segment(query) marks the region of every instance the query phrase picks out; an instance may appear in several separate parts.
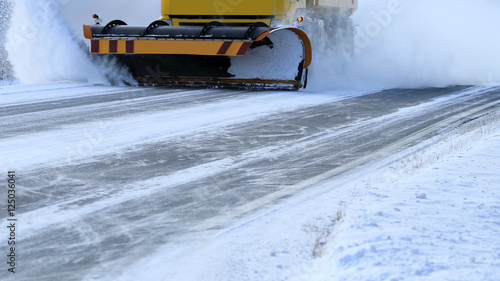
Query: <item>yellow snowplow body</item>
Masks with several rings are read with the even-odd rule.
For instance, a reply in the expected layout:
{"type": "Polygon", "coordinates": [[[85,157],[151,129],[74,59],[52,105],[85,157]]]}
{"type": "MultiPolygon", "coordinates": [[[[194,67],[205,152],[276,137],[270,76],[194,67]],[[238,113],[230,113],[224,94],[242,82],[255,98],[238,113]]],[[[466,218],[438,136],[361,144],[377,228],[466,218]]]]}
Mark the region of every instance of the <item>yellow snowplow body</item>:
{"type": "Polygon", "coordinates": [[[147,26],[130,26],[120,20],[114,20],[105,25],[101,25],[96,14],[96,25],[84,25],[84,35],[90,42],[90,54],[97,55],[112,56],[128,67],[134,78],[142,84],[193,85],[268,88],[276,89],[283,88],[296,90],[307,85],[308,68],[312,61],[312,49],[311,42],[305,30],[313,34],[321,34],[320,27],[334,32],[344,25],[343,31],[349,33],[349,16],[357,7],[357,0],[166,0],[162,0],[161,18],[147,26]]]}
{"type": "Polygon", "coordinates": [[[358,0],[296,0],[292,1],[288,0],[214,0],[210,1],[202,0],[162,0],[162,19],[171,19],[174,25],[178,25],[203,22],[207,23],[214,20],[222,22],[237,23],[263,22],[270,26],[273,20],[285,25],[292,25],[295,20],[297,9],[306,9],[311,12],[320,13],[334,13],[339,9],[348,9],[352,11],[356,10],[358,6],[358,0]]]}
{"type": "Polygon", "coordinates": [[[280,0],[254,0],[250,1],[240,0],[216,0],[212,1],[188,0],[179,1],[163,0],[163,8],[169,8],[170,12],[163,11],[164,15],[172,14],[181,15],[232,15],[236,14],[241,15],[271,15],[284,14],[285,10],[284,10],[286,1],[280,0]]]}
{"type": "Polygon", "coordinates": [[[272,20],[286,14],[287,7],[290,2],[281,0],[217,0],[211,1],[201,0],[184,0],[180,1],[162,0],[162,17],[165,19],[172,19],[174,25],[180,25],[180,23],[201,22],[209,22],[213,20],[217,20],[221,22],[241,23],[256,22],[263,22],[270,25],[272,20]]]}

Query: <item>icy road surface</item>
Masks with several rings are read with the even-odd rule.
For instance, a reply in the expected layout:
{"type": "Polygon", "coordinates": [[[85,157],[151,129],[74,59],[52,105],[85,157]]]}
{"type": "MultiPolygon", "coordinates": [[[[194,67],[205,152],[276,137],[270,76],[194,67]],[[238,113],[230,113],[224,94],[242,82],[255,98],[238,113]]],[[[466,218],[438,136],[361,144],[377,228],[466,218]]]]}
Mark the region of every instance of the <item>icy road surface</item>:
{"type": "MultiPolygon", "coordinates": [[[[1,171],[16,171],[18,183],[17,217],[19,227],[18,280],[72,280],[93,279],[110,280],[132,265],[138,268],[159,249],[177,249],[162,265],[166,272],[188,243],[213,231],[230,228],[235,220],[313,188],[323,181],[401,151],[476,117],[500,103],[500,87],[461,87],[363,92],[250,92],[222,90],[184,90],[95,86],[70,83],[54,83],[34,86],[17,85],[0,88],[0,148],[2,152],[1,171]]],[[[2,220],[7,220],[6,213],[2,212],[2,220]]]]}

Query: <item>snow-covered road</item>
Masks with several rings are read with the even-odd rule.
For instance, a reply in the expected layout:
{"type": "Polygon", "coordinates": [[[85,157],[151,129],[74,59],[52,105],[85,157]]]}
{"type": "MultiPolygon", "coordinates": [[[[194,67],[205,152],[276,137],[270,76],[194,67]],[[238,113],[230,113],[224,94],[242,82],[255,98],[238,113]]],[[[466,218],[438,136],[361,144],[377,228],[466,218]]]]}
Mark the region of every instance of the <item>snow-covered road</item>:
{"type": "MultiPolygon", "coordinates": [[[[500,104],[500,87],[494,86],[459,87],[401,90],[336,92],[252,92],[221,90],[182,90],[154,88],[108,87],[63,82],[39,85],[17,85],[0,87],[0,148],[2,152],[1,171],[17,171],[17,216],[19,227],[19,273],[15,276],[24,280],[75,280],[90,279],[111,280],[130,267],[135,269],[136,278],[150,269],[142,263],[150,257],[167,272],[181,274],[176,261],[190,250],[190,241],[203,239],[217,233],[231,230],[235,222],[270,208],[284,199],[303,195],[325,181],[345,173],[363,174],[363,167],[398,154],[483,114],[500,104]]],[[[350,191],[339,188],[339,194],[346,194],[350,191]]],[[[1,220],[7,220],[4,211],[1,220]]]]}

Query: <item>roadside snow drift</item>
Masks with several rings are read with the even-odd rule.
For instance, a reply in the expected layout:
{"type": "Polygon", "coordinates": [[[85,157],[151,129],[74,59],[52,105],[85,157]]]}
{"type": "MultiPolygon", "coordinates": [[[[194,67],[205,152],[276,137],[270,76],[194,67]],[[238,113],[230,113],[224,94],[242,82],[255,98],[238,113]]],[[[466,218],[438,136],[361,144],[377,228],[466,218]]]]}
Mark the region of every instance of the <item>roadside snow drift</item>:
{"type": "MultiPolygon", "coordinates": [[[[334,235],[334,241],[328,246],[327,253],[318,263],[317,271],[304,280],[467,280],[497,281],[500,275],[500,223],[500,195],[499,191],[500,175],[497,170],[500,165],[500,134],[494,134],[487,139],[475,144],[450,158],[418,171],[413,175],[393,184],[375,183],[366,195],[350,206],[347,216],[334,235]]],[[[447,145],[456,145],[460,140],[450,140],[447,145]]],[[[443,151],[434,151],[436,156],[443,151]]],[[[419,163],[412,163],[415,168],[419,163]]]]}

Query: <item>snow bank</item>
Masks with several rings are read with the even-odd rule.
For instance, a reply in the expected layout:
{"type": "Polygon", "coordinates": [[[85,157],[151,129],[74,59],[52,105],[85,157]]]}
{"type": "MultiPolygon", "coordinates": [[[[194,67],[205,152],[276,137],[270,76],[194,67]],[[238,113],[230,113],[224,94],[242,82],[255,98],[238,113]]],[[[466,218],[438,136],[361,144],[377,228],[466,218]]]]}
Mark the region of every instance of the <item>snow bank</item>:
{"type": "Polygon", "coordinates": [[[350,60],[342,56],[316,57],[312,70],[311,84],[318,88],[351,87],[410,87],[415,88],[435,86],[462,85],[481,84],[500,80],[500,57],[498,53],[500,46],[500,34],[497,29],[500,24],[500,2],[493,0],[468,1],[464,0],[374,0],[372,1],[359,1],[359,9],[353,16],[357,31],[355,42],[355,54],[350,60]]]}
{"type": "Polygon", "coordinates": [[[330,240],[326,250],[327,254],[321,259],[316,270],[307,280],[492,280],[497,280],[500,275],[500,227],[498,219],[500,215],[500,194],[499,190],[500,176],[497,169],[500,165],[500,130],[496,119],[495,127],[488,125],[479,131],[472,131],[458,137],[449,139],[425,151],[415,154],[412,161],[399,162],[389,167],[399,172],[387,175],[385,182],[372,181],[366,195],[361,197],[348,208],[347,215],[330,240]],[[404,173],[413,173],[411,177],[406,176],[403,180],[396,180],[404,173]],[[431,166],[426,167],[426,161],[438,162],[431,166]],[[486,136],[486,140],[474,143],[486,136]],[[452,157],[446,156],[455,151],[452,157]]]}

